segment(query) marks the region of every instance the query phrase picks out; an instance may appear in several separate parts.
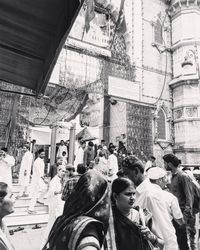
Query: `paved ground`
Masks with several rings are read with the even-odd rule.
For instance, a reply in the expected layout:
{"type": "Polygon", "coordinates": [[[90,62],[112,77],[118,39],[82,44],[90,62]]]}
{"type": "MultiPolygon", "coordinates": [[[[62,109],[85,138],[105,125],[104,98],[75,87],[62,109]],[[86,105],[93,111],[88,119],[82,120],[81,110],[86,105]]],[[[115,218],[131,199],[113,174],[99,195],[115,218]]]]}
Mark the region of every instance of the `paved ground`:
{"type": "MultiPolygon", "coordinates": [[[[15,250],[41,250],[40,248],[40,244],[41,244],[45,227],[40,228],[42,229],[32,229],[30,228],[22,230],[24,231],[15,232],[14,235],[10,235],[10,239],[15,248],[15,250]]],[[[200,241],[199,243],[199,247],[200,245],[200,241]]],[[[200,250],[200,247],[199,248],[199,250],[200,250]]]]}
{"type": "Polygon", "coordinates": [[[24,231],[15,232],[14,235],[10,235],[10,239],[15,248],[15,250],[40,250],[40,245],[42,240],[43,234],[45,228],[44,227],[40,229],[35,229],[29,228],[22,230],[24,231]]]}

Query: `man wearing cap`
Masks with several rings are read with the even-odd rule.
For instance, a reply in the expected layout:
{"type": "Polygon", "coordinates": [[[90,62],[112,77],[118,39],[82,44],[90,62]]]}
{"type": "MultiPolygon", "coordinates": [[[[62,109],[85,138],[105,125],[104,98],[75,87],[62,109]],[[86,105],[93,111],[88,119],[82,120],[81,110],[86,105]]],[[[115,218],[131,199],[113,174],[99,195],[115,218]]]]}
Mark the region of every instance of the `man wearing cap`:
{"type": "Polygon", "coordinates": [[[45,188],[46,184],[47,184],[44,178],[44,170],[45,166],[44,161],[45,153],[43,149],[39,149],[41,150],[38,150],[38,158],[34,161],[33,166],[33,172],[31,186],[31,194],[30,196],[32,197],[30,203],[28,210],[28,213],[33,214],[35,214],[36,213],[34,209],[36,201],[41,204],[44,204],[42,200],[42,199],[44,196],[46,191],[45,188]],[[39,196],[38,200],[37,201],[38,194],[39,196]]]}
{"type": "Polygon", "coordinates": [[[178,224],[182,226],[184,224],[183,215],[180,208],[177,198],[173,194],[168,191],[164,190],[167,182],[167,178],[166,175],[167,175],[166,171],[159,167],[153,167],[155,168],[151,168],[148,172],[148,175],[147,175],[149,179],[152,184],[157,184],[163,191],[163,197],[166,203],[168,209],[169,215],[172,221],[174,219],[178,224]]]}
{"type": "Polygon", "coordinates": [[[33,155],[30,151],[30,147],[27,143],[23,148],[24,153],[21,164],[19,175],[19,180],[20,188],[19,197],[24,196],[24,197],[28,196],[27,192],[30,181],[30,177],[32,164],[33,160],[33,155]]]}
{"type": "Polygon", "coordinates": [[[171,181],[170,190],[177,198],[186,223],[186,230],[178,227],[179,226],[175,225],[177,228],[177,233],[180,250],[186,250],[190,249],[195,250],[197,249],[197,245],[195,241],[195,236],[196,232],[195,225],[195,216],[193,213],[193,189],[192,182],[190,178],[187,174],[180,170],[179,166],[180,162],[178,158],[175,155],[171,154],[167,154],[163,156],[163,158],[165,165],[166,170],[171,171],[172,175],[171,181]],[[181,240],[186,238],[186,236],[190,240],[188,241],[181,240]]]}
{"type": "MultiPolygon", "coordinates": [[[[178,246],[174,228],[170,219],[169,215],[165,201],[162,196],[163,196],[162,189],[157,185],[151,183],[148,178],[145,178],[144,173],[144,166],[142,162],[133,156],[129,156],[123,160],[123,168],[124,172],[134,183],[136,187],[135,205],[140,207],[143,209],[148,209],[152,213],[153,219],[152,231],[160,238],[164,240],[165,250],[178,250],[178,246]]],[[[161,176],[159,172],[157,177],[161,176]]]]}

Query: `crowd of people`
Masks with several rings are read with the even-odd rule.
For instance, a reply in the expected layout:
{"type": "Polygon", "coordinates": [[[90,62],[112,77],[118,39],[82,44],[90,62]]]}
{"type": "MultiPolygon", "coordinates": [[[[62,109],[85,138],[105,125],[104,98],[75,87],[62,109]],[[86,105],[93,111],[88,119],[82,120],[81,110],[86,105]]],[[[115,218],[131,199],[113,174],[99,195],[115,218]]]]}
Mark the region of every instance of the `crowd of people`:
{"type": "MultiPolygon", "coordinates": [[[[35,207],[37,202],[43,205],[44,197],[48,201],[49,211],[49,221],[44,233],[40,248],[40,250],[51,249],[62,250],[66,249],[73,250],[105,249],[116,250],[146,250],[153,249],[176,250],[198,250],[198,244],[196,224],[200,207],[200,188],[190,168],[180,168],[181,162],[174,154],[163,155],[163,164],[158,166],[155,156],[151,156],[146,163],[137,158],[133,153],[126,150],[125,143],[121,142],[118,147],[110,143],[107,147],[103,139],[99,145],[95,145],[92,141],[87,142],[79,138],[75,150],[75,157],[74,164],[68,163],[69,147],[61,140],[56,155],[56,163],[50,167],[48,172],[45,176],[44,149],[38,149],[38,156],[35,160],[31,152],[29,144],[24,145],[24,151],[19,176],[20,192],[17,198],[30,195],[31,199],[28,210],[29,214],[36,214],[35,207]],[[31,171],[32,176],[30,181],[31,171]]],[[[13,211],[13,203],[9,197],[12,188],[9,180],[0,174],[0,221],[5,216],[13,211]],[[11,204],[6,206],[5,202],[11,204]]],[[[1,221],[0,228],[0,249],[13,249],[6,235],[5,228],[1,221]]],[[[7,164],[6,157],[8,157],[9,169],[13,163],[6,154],[4,150],[0,151],[0,166],[7,164]]]]}

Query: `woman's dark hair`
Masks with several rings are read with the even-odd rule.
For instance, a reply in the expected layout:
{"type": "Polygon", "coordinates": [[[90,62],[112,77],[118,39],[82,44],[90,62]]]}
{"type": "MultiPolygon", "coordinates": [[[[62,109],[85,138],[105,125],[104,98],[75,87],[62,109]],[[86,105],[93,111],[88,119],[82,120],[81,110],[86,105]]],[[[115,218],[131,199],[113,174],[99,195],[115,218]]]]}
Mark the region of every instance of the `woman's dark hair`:
{"type": "Polygon", "coordinates": [[[113,197],[113,195],[114,193],[118,195],[122,192],[127,188],[132,185],[133,185],[133,183],[130,179],[123,177],[119,177],[121,178],[118,178],[113,181],[111,191],[112,189],[111,196],[111,200],[113,204],[115,201],[113,197]]]}
{"type": "Polygon", "coordinates": [[[86,173],[87,169],[86,171],[86,168],[84,164],[78,164],[77,167],[77,172],[78,174],[82,174],[86,173]]]}

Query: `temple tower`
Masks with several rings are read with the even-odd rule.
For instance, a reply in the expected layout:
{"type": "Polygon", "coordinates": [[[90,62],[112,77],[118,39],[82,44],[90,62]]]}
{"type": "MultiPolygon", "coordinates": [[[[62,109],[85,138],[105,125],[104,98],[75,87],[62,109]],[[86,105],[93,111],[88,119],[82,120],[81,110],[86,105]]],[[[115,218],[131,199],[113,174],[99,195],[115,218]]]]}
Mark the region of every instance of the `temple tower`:
{"type": "Polygon", "coordinates": [[[200,71],[199,65],[200,47],[200,0],[172,0],[167,11],[171,18],[172,36],[172,44],[173,78],[170,84],[173,95],[173,106],[174,126],[175,144],[174,151],[179,158],[181,159],[183,164],[200,164],[200,89],[199,85],[200,71]]]}

